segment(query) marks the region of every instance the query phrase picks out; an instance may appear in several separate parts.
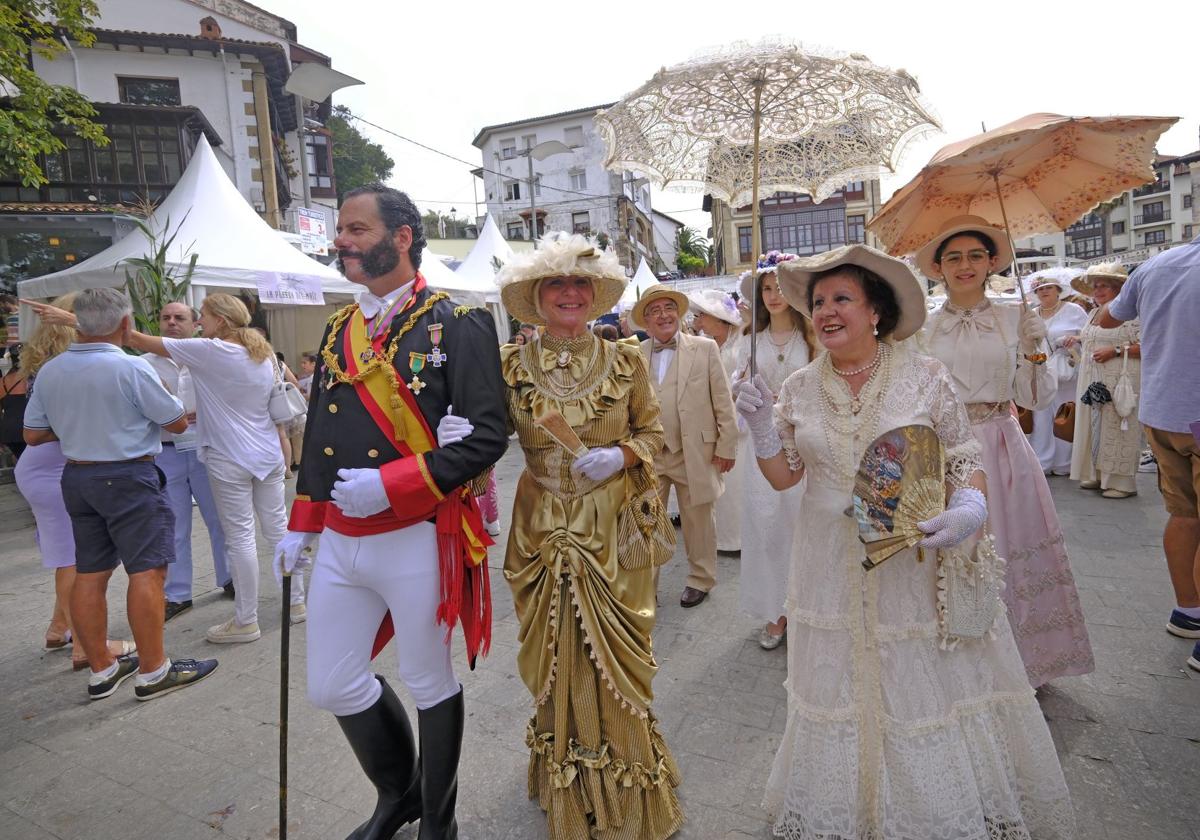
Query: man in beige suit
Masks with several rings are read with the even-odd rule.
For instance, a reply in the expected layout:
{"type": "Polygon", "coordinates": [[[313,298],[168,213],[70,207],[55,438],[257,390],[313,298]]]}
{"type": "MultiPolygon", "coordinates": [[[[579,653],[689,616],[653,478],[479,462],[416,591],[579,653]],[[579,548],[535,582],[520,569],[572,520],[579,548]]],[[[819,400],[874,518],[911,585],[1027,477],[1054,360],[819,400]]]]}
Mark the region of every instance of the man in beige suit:
{"type": "Polygon", "coordinates": [[[729,385],[716,342],[681,332],[681,320],[688,308],[687,296],[659,283],[644,291],[630,313],[633,323],[651,336],[640,344],[649,364],[650,378],[659,398],[665,439],[663,448],[655,460],[660,495],[665,507],[671,486],[675,487],[689,569],[686,586],[681,597],[681,607],[692,607],[702,602],[716,582],[716,533],[714,503],[723,490],[722,475],[733,467],[738,441],[736,418],[729,385]]]}

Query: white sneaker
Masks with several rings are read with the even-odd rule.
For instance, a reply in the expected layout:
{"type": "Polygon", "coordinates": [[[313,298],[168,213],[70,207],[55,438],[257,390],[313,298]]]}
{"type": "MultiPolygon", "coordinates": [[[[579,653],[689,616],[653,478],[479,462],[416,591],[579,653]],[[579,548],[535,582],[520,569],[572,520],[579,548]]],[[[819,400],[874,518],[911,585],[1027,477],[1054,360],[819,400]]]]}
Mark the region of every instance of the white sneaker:
{"type": "Polygon", "coordinates": [[[485,527],[488,534],[494,537],[500,535],[501,529],[499,521],[497,519],[496,521],[485,522],[485,527]]]}
{"type": "Polygon", "coordinates": [[[261,636],[261,631],[257,622],[247,625],[239,625],[235,617],[222,624],[209,627],[206,633],[206,637],[209,642],[218,644],[225,643],[243,643],[258,640],[261,636]]]}
{"type": "Polygon", "coordinates": [[[306,604],[302,603],[298,603],[290,605],[289,614],[291,624],[297,624],[305,622],[307,617],[306,608],[306,604]]]}
{"type": "Polygon", "coordinates": [[[1153,473],[1157,472],[1157,462],[1151,450],[1144,450],[1140,458],[1138,470],[1139,473],[1153,473]]]}

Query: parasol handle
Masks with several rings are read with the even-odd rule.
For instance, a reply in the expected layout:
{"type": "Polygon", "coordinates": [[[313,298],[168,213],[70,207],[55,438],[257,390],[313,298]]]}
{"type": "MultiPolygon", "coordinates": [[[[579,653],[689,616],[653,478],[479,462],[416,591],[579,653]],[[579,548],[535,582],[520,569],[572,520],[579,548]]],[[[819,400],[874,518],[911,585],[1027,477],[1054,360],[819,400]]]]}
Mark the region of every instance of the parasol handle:
{"type": "Polygon", "coordinates": [[[752,380],[757,371],[757,341],[758,315],[757,264],[761,246],[759,224],[760,133],[762,89],[765,83],[765,79],[756,79],[754,83],[753,140],[752,177],[752,237],[751,272],[753,292],[751,306],[751,334],[749,375],[752,380]]]}
{"type": "MultiPolygon", "coordinates": [[[[998,171],[992,171],[992,175],[996,190],[1006,236],[1008,238],[1013,255],[1013,272],[1023,308],[1027,309],[1029,305],[1017,261],[1017,249],[1009,227],[1006,211],[1001,192],[998,177],[998,171]]],[[[1049,344],[1049,339],[1045,339],[1045,347],[1047,360],[1054,350],[1049,344]]]]}

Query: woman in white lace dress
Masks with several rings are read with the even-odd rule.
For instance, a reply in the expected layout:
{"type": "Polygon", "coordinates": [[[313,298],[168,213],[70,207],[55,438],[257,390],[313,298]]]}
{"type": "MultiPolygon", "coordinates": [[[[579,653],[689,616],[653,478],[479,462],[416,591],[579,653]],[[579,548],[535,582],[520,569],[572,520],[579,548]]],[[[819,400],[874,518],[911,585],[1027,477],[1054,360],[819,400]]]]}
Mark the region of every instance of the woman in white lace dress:
{"type": "Polygon", "coordinates": [[[1121,499],[1136,495],[1136,476],[1141,448],[1142,431],[1137,419],[1137,395],[1140,391],[1140,321],[1133,320],[1111,329],[1102,328],[1096,322],[1100,309],[1116,297],[1128,275],[1120,263],[1104,263],[1090,267],[1085,275],[1072,281],[1072,287],[1093,298],[1097,306],[1078,336],[1067,337],[1066,346],[1078,351],[1081,362],[1077,386],[1076,419],[1071,471],[1071,479],[1079,482],[1082,489],[1100,490],[1104,498],[1121,499]],[[1127,414],[1119,416],[1115,399],[1123,375],[1136,399],[1123,407],[1127,414]],[[1093,383],[1102,383],[1114,401],[1087,404],[1083,399],[1093,383]]]}
{"type": "MultiPolygon", "coordinates": [[[[689,293],[694,328],[718,343],[725,374],[732,380],[740,360],[743,339],[739,332],[741,316],[731,295],[715,289],[689,293]]],[[[724,474],[724,490],[714,505],[718,552],[737,553],[741,551],[742,476],[744,472],[742,459],[738,457],[733,468],[724,474]]],[[[744,439],[744,432],[739,432],[739,437],[744,439]]]]}
{"type": "MultiPolygon", "coordinates": [[[[1007,622],[996,620],[989,635],[969,640],[950,637],[942,618],[957,602],[939,610],[941,569],[974,560],[986,577],[1000,573],[998,560],[983,529],[987,514],[979,444],[943,364],[898,341],[918,331],[925,317],[922,287],[906,265],[864,245],[853,245],[780,267],[782,291],[790,302],[809,311],[825,354],[786,381],[771,416],[772,393],[761,379],[738,384],[738,407],[750,430],[760,470],[776,488],[788,487],[807,475],[808,485],[800,510],[787,607],[789,620],[788,718],[766,791],[765,805],[775,818],[774,835],[792,840],[1060,840],[1074,836],[1073,809],[1049,732],[1027,680],[1007,622]],[[846,516],[858,464],[867,445],[881,433],[912,423],[933,428],[946,452],[947,512],[921,524],[923,552],[908,548],[867,572],[855,521],[846,516]]],[[[991,616],[1002,610],[993,594],[991,616]]]]}
{"type": "Polygon", "coordinates": [[[1049,475],[1069,476],[1072,457],[1072,443],[1054,436],[1053,423],[1056,413],[1063,404],[1075,400],[1078,371],[1077,351],[1068,346],[1069,339],[1076,336],[1088,320],[1087,311],[1077,304],[1061,299],[1069,290],[1062,279],[1054,276],[1034,275],[1029,284],[1039,301],[1036,311],[1045,323],[1051,351],[1047,366],[1055,375],[1057,386],[1054,398],[1048,405],[1033,412],[1034,424],[1029,439],[1044,472],[1049,475]]]}
{"type": "MultiPolygon", "coordinates": [[[[795,511],[799,506],[804,489],[802,482],[782,493],[774,490],[758,470],[751,467],[743,472],[741,503],[744,510],[754,512],[743,521],[740,586],[740,600],[743,611],[764,624],[759,633],[759,644],[764,650],[776,649],[783,641],[786,629],[785,600],[790,569],[789,560],[795,535],[795,511]],[[763,522],[771,522],[771,528],[762,527],[763,522]]],[[[757,369],[773,393],[778,394],[786,378],[809,363],[813,355],[813,340],[810,326],[804,316],[787,302],[780,293],[776,271],[779,264],[795,259],[795,255],[771,251],[760,260],[753,277],[749,271],[742,276],[740,291],[743,299],[749,301],[758,296],[759,328],[755,333],[750,326],[746,326],[741,361],[737,378],[742,378],[748,368],[751,342],[757,345],[757,369]]],[[[747,436],[738,459],[742,464],[753,464],[753,447],[747,436]]]]}

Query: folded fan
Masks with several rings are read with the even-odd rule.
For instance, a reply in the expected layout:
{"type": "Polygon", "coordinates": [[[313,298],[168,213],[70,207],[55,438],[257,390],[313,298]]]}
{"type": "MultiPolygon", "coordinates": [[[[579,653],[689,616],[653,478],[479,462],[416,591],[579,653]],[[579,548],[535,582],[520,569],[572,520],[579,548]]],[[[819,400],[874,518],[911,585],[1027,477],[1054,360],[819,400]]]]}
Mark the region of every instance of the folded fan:
{"type": "Polygon", "coordinates": [[[932,427],[920,425],[910,425],[891,430],[868,445],[855,478],[852,509],[846,512],[855,519],[867,555],[863,562],[864,568],[870,569],[899,552],[915,545],[925,536],[916,525],[941,513],[945,505],[944,451],[932,427]]]}
{"type": "Polygon", "coordinates": [[[581,456],[589,450],[582,442],[572,427],[560,413],[551,409],[544,414],[534,419],[534,424],[540,427],[568,452],[577,457],[581,456]]]}

